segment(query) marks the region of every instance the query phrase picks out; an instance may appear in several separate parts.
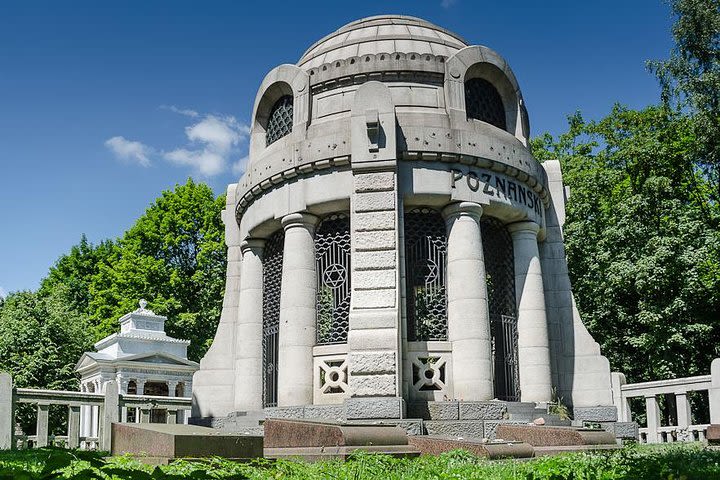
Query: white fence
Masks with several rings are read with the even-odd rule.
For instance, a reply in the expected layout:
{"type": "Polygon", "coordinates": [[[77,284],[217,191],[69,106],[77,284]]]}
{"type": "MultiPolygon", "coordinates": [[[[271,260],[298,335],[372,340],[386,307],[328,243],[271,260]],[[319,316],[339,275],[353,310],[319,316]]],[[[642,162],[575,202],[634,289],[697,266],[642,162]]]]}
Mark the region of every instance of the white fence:
{"type": "Polygon", "coordinates": [[[708,424],[693,424],[693,411],[688,396],[691,392],[707,392],[708,398],[710,424],[720,423],[720,359],[714,359],[711,365],[711,374],[691,377],[627,384],[623,373],[612,373],[613,401],[618,410],[618,421],[633,421],[630,406],[630,398],[644,398],[647,426],[639,429],[640,443],[666,443],[682,441],[704,441],[708,424]],[[673,395],[675,400],[675,425],[661,425],[659,395],[673,395]]]}
{"type": "Polygon", "coordinates": [[[11,377],[6,373],[0,371],[0,449],[25,448],[29,446],[40,447],[51,445],[61,445],[70,448],[89,448],[110,451],[111,424],[119,422],[121,412],[126,409],[137,409],[139,423],[149,423],[151,410],[165,410],[167,423],[176,423],[177,419],[188,418],[191,407],[191,398],[138,395],[119,395],[116,381],[106,383],[104,393],[94,393],[14,388],[11,377]],[[37,410],[36,431],[35,435],[26,435],[15,431],[15,412],[17,404],[36,404],[37,410]],[[49,413],[51,405],[67,406],[67,435],[54,436],[49,433],[49,413]],[[94,428],[81,432],[81,411],[95,411],[96,421],[94,428]]]}

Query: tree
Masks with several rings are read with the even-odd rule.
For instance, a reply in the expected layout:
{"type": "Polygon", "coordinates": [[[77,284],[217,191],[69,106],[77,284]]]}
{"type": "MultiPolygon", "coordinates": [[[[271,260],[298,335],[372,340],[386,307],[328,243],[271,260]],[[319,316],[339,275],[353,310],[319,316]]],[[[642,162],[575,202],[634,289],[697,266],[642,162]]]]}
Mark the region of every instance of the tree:
{"type": "Polygon", "coordinates": [[[556,140],[547,135],[532,141],[537,159],[559,158],[571,193],[567,209],[565,235],[569,269],[579,308],[589,328],[601,345],[613,368],[625,372],[631,381],[636,381],[706,373],[712,359],[720,354],[717,341],[720,336],[720,234],[716,227],[716,211],[708,209],[708,180],[692,166],[695,137],[691,119],[664,106],[635,111],[616,106],[606,118],[596,122],[585,122],[579,114],[571,117],[569,131],[556,140]]]}
{"type": "Polygon", "coordinates": [[[204,354],[213,338],[222,307],[226,262],[226,252],[221,214],[225,204],[224,195],[216,199],[209,186],[188,181],[185,185],[177,185],[174,190],[164,192],[146,211],[118,242],[105,261],[98,264],[98,271],[91,279],[89,309],[99,337],[116,331],[118,317],[135,309],[140,298],[147,298],[150,307],[157,313],[168,316],[167,330],[170,335],[191,340],[188,357],[198,361],[204,354]]]}
{"type": "Polygon", "coordinates": [[[656,74],[663,88],[663,101],[667,104],[674,104],[688,108],[692,116],[695,137],[694,154],[694,163],[708,178],[712,186],[712,199],[716,204],[720,199],[720,0],[670,0],[671,9],[677,18],[671,31],[676,44],[668,60],[649,62],[649,66],[656,74]]]}

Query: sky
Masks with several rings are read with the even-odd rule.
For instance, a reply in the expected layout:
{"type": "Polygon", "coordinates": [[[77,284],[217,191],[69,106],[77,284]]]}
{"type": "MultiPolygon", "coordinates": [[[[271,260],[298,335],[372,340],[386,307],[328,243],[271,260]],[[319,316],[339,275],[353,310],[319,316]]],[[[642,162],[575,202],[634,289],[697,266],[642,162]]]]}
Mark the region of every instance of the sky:
{"type": "Polygon", "coordinates": [[[636,109],[659,101],[658,81],[645,68],[646,59],[666,59],[672,46],[670,9],[662,0],[513,1],[427,0],[350,2],[341,0],[250,2],[213,0],[67,1],[4,0],[0,5],[0,297],[17,290],[36,289],[52,264],[85,234],[92,243],[121,236],[161,192],[191,178],[208,183],[218,195],[239,178],[247,155],[249,124],[255,94],[265,74],[280,63],[295,63],[310,44],[352,20],[376,14],[401,14],[421,17],[461,35],[472,44],[486,45],[503,55],[517,76],[529,112],[532,134],[564,132],[567,115],[580,110],[587,119],[601,118],[618,102],[636,109]]]}

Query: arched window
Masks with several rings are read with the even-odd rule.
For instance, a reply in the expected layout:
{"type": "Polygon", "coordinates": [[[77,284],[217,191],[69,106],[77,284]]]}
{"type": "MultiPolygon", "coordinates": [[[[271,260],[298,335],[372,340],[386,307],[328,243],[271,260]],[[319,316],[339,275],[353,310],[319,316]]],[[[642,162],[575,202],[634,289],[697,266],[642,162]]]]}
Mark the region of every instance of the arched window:
{"type": "Polygon", "coordinates": [[[505,110],[502,99],[496,88],[487,80],[480,78],[473,78],[465,82],[465,96],[467,117],[485,122],[493,125],[501,129],[506,130],[506,123],[505,110]]]}
{"type": "Polygon", "coordinates": [[[280,302],[284,245],[284,230],[281,229],[268,240],[265,246],[262,263],[263,275],[263,335],[262,339],[263,355],[263,403],[265,407],[277,406],[278,378],[277,380],[278,365],[280,302]]]}
{"type": "Polygon", "coordinates": [[[341,214],[335,214],[327,217],[317,226],[315,237],[316,264],[317,276],[317,344],[347,343],[351,292],[350,275],[350,225],[348,216],[341,214]]]}
{"type": "Polygon", "coordinates": [[[405,213],[404,224],[407,330],[408,341],[447,340],[446,254],[447,237],[445,222],[440,212],[427,208],[417,208],[405,213]]]}
{"type": "Polygon", "coordinates": [[[284,95],[276,101],[270,111],[266,131],[266,147],[283,137],[287,135],[292,131],[293,121],[293,95],[284,95]]]}
{"type": "Polygon", "coordinates": [[[518,365],[517,319],[515,291],[514,259],[512,238],[506,227],[498,220],[492,217],[482,218],[481,228],[486,275],[494,366],[494,382],[496,399],[516,402],[520,400],[518,365]]]}

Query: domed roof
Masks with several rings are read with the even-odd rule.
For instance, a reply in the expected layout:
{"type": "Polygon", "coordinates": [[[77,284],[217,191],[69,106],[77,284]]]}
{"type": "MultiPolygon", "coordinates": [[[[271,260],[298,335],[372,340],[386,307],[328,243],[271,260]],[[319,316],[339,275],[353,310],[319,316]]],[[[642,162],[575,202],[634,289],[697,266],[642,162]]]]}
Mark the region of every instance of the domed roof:
{"type": "Polygon", "coordinates": [[[305,69],[313,68],[323,64],[368,54],[387,53],[417,53],[448,57],[469,44],[456,34],[419,18],[399,15],[384,15],[364,18],[350,23],[323,38],[311,46],[298,62],[298,66],[305,69]]]}

